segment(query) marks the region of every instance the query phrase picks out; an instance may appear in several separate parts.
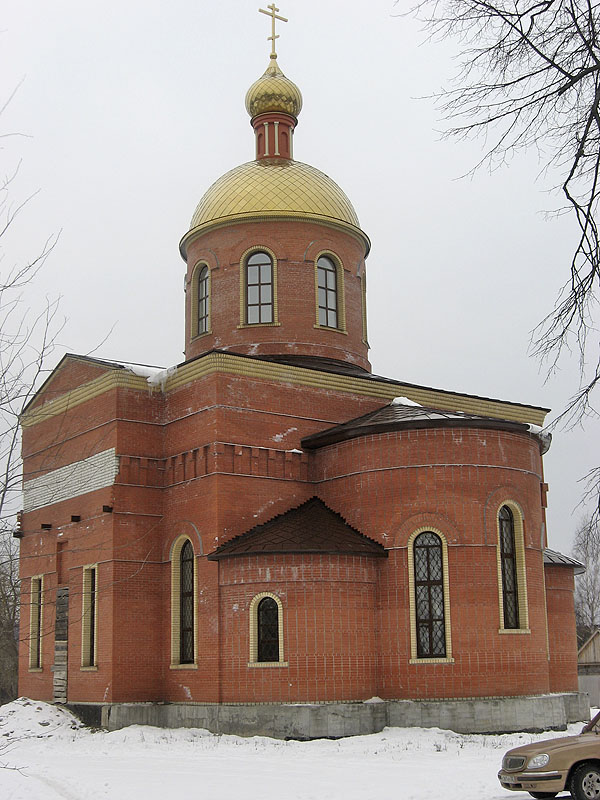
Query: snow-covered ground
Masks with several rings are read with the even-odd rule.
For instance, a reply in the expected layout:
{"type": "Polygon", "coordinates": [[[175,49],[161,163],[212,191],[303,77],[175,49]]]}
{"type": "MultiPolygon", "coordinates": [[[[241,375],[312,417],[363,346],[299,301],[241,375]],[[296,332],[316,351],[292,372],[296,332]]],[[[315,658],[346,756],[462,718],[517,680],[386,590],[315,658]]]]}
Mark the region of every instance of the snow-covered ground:
{"type": "MultiPolygon", "coordinates": [[[[281,798],[285,800],[486,800],[523,800],[530,795],[502,790],[496,776],[504,750],[548,735],[516,734],[490,736],[458,734],[438,729],[388,728],[381,733],[332,741],[286,742],[262,737],[244,738],[226,735],[217,736],[200,729],[167,730],[137,725],[113,732],[92,732],[67,712],[42,702],[21,699],[0,707],[0,774],[0,800],[120,800],[188,798],[192,800],[219,800],[281,798]]],[[[568,733],[578,733],[581,724],[570,726],[568,733]]]]}

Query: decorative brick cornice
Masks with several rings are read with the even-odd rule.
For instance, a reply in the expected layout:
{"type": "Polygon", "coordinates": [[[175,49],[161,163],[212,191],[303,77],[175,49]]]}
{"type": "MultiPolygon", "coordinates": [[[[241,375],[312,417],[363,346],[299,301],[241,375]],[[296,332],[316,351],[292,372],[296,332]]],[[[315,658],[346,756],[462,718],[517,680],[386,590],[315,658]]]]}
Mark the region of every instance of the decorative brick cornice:
{"type": "Polygon", "coordinates": [[[64,413],[79,405],[107,392],[120,387],[148,391],[150,387],[145,378],[136,375],[125,369],[113,369],[100,376],[48,401],[41,406],[37,406],[26,412],[21,416],[20,421],[22,427],[29,427],[45,420],[64,413]]]}
{"type": "MultiPolygon", "coordinates": [[[[219,351],[213,351],[182,364],[167,379],[163,390],[167,393],[210,375],[224,374],[274,382],[279,382],[380,399],[383,405],[397,396],[403,395],[424,406],[476,414],[507,420],[543,425],[547,410],[541,408],[407,384],[366,375],[362,377],[264,360],[257,358],[219,351]]],[[[149,386],[146,379],[122,368],[117,368],[27,412],[21,417],[21,425],[28,427],[65,412],[108,391],[119,388],[156,392],[161,390],[149,386]]]]}

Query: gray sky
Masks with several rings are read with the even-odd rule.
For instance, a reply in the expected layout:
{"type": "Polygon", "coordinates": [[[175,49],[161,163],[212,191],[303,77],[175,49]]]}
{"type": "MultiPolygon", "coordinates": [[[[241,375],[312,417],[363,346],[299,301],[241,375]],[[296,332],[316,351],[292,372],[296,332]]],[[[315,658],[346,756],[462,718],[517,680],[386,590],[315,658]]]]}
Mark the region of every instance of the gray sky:
{"type": "MultiPolygon", "coordinates": [[[[5,264],[37,254],[48,236],[61,229],[60,241],[36,284],[35,305],[46,293],[62,295],[64,350],[165,366],[183,360],[183,264],[177,246],[203,193],[219,175],[254,156],[253,133],[243,104],[246,90],[268,65],[270,22],[258,10],[258,1],[154,0],[7,0],[0,24],[1,102],[25,79],[2,118],[1,132],[24,134],[1,139],[3,175],[23,159],[12,193],[15,202],[41,189],[21,215],[9,243],[5,264]]],[[[415,383],[559,409],[578,386],[577,358],[565,359],[558,373],[546,383],[544,369],[526,353],[531,329],[549,311],[567,275],[574,227],[568,219],[549,218],[543,213],[560,205],[550,176],[541,175],[537,152],[518,157],[502,170],[459,180],[481,157],[483,143],[440,140],[443,125],[428,95],[450,82],[455,43],[426,44],[417,21],[396,16],[392,0],[288,0],[279,8],[291,22],[279,26],[278,52],[281,69],[302,89],[304,104],[295,138],[295,157],[328,173],[347,192],[374,247],[367,262],[370,354],[374,372],[415,383]]],[[[584,430],[558,431],[545,462],[549,487],[549,545],[568,552],[573,529],[583,512],[575,507],[583,491],[579,481],[597,462],[600,424],[591,421],[584,430]]]]}

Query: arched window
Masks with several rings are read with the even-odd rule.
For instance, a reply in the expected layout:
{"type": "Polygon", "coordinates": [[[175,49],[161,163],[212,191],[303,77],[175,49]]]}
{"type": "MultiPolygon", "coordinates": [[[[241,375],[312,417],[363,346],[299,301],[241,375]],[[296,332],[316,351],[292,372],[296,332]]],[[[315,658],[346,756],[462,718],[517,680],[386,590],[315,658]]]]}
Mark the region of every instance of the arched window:
{"type": "Polygon", "coordinates": [[[446,658],[446,643],[444,601],[444,573],[441,538],[434,533],[427,530],[416,537],[413,547],[414,568],[415,614],[418,658],[446,658]]]}
{"type": "Polygon", "coordinates": [[[174,541],[171,552],[171,669],[197,669],[197,643],[198,610],[196,601],[197,589],[197,567],[193,544],[188,537],[181,535],[174,541]]]}
{"type": "Polygon", "coordinates": [[[184,664],[194,663],[194,555],[192,545],[187,539],[180,552],[180,642],[180,654],[179,663],[184,664]]]}
{"type": "Polygon", "coordinates": [[[245,324],[266,324],[274,322],[274,296],[273,261],[268,253],[262,251],[252,253],[247,259],[245,265],[245,295],[246,305],[245,324]]]}
{"type": "Polygon", "coordinates": [[[196,264],[192,274],[190,316],[190,335],[192,338],[206,334],[211,332],[211,271],[206,263],[201,261],[196,264]]]}
{"type": "Polygon", "coordinates": [[[209,332],[209,273],[208,266],[205,265],[200,268],[197,279],[197,336],[209,332]]]}
{"type": "Polygon", "coordinates": [[[320,256],[317,261],[317,285],[318,307],[318,325],[334,328],[338,328],[339,312],[339,300],[338,279],[336,266],[331,259],[326,256],[320,256]]]}
{"type": "Polygon", "coordinates": [[[249,667],[287,667],[288,663],[284,661],[283,622],[283,604],[277,595],[268,592],[264,592],[252,597],[249,608],[249,667]]]}
{"type": "Polygon", "coordinates": [[[257,613],[257,658],[258,662],[275,662],[279,661],[279,619],[278,606],[275,600],[270,597],[264,597],[259,603],[257,613]]]}
{"type": "Polygon", "coordinates": [[[516,557],[515,527],[513,514],[509,507],[505,505],[500,509],[499,516],[500,557],[502,584],[503,616],[505,629],[516,629],[520,628],[519,619],[519,599],[516,557]]]}

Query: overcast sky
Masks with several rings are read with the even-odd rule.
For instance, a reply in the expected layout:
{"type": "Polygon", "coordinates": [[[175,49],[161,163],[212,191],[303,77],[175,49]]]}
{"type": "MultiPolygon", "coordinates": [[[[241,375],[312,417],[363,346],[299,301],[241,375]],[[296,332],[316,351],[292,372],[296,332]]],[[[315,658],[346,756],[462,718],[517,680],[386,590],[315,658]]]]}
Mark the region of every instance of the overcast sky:
{"type": "MultiPolygon", "coordinates": [[[[2,139],[2,174],[23,160],[11,193],[15,202],[41,189],[23,212],[8,244],[4,265],[36,255],[49,235],[61,230],[60,240],[36,283],[35,305],[46,293],[62,295],[61,310],[67,321],[61,336],[64,351],[165,366],[183,360],[183,264],[177,246],[203,193],[223,172],[254,157],[253,133],[244,106],[245,91],[268,65],[270,21],[258,11],[258,0],[169,0],[6,0],[0,24],[0,104],[24,80],[2,117],[1,132],[20,134],[2,139]]],[[[305,99],[295,137],[295,157],[326,172],[347,192],[373,245],[367,264],[370,355],[374,372],[404,381],[552,408],[556,414],[579,384],[576,358],[565,359],[558,374],[545,383],[545,370],[527,354],[531,329],[547,314],[567,276],[574,231],[570,222],[545,215],[561,202],[551,191],[553,176],[541,176],[537,152],[516,158],[504,170],[459,180],[482,156],[482,142],[459,143],[440,139],[443,124],[429,95],[450,82],[455,43],[427,44],[416,20],[397,16],[392,0],[286,0],[279,12],[291,21],[280,25],[277,47],[281,69],[299,85],[305,99]]],[[[578,481],[597,463],[600,424],[590,422],[584,431],[558,431],[545,461],[549,487],[549,546],[567,552],[582,509],[575,509],[584,487],[578,481]]]]}

